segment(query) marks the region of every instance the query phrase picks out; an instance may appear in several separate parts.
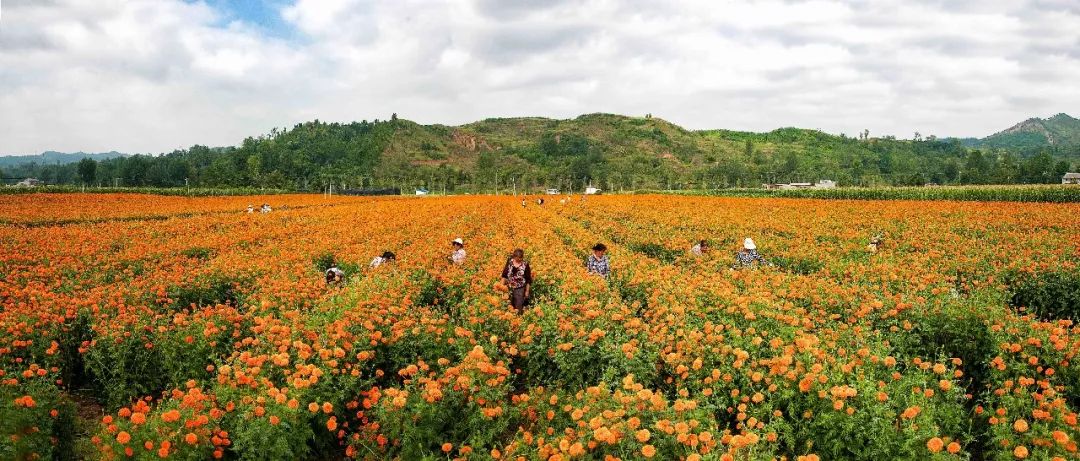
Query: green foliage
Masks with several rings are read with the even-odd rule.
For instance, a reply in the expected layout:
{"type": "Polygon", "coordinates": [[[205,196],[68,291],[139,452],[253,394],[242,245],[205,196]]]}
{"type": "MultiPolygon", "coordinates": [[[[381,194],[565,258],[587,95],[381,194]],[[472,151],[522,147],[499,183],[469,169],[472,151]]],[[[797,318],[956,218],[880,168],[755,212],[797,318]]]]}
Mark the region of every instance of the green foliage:
{"type": "Polygon", "coordinates": [[[246,276],[231,274],[215,274],[198,277],[189,283],[174,286],[167,290],[167,300],[163,301],[161,305],[176,309],[183,309],[191,307],[199,307],[210,304],[228,304],[236,306],[240,304],[240,293],[238,288],[246,282],[246,276]]]}
{"type": "Polygon", "coordinates": [[[1080,273],[1064,272],[1051,272],[1024,277],[1014,283],[1012,290],[1011,304],[1015,307],[1028,309],[1040,317],[1048,320],[1069,319],[1076,321],[1080,320],[1080,273]]]}
{"type": "Polygon", "coordinates": [[[815,273],[819,271],[824,267],[824,263],[815,259],[792,257],[784,257],[778,256],[771,258],[771,262],[789,272],[806,275],[815,273]]]}
{"type": "Polygon", "coordinates": [[[79,176],[84,184],[93,184],[96,179],[97,163],[95,160],[88,158],[84,158],[79,162],[77,167],[79,176]]]}
{"type": "Polygon", "coordinates": [[[680,256],[685,252],[669,248],[657,243],[630,243],[626,246],[631,250],[669,264],[674,262],[680,256]]]}
{"type": "Polygon", "coordinates": [[[212,249],[204,247],[192,247],[181,251],[181,254],[189,258],[201,260],[206,260],[210,259],[213,255],[214,251],[212,249]]]}
{"type": "Polygon", "coordinates": [[[55,379],[55,375],[50,375],[18,384],[0,384],[0,459],[11,460],[52,459],[74,459],[74,407],[48,379],[55,379]]]}

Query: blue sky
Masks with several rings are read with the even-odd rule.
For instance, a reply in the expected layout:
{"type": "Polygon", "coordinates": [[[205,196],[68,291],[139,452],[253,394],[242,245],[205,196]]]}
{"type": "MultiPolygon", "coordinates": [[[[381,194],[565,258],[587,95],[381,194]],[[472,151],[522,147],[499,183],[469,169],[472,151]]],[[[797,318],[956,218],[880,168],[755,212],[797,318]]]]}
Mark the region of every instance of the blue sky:
{"type": "Polygon", "coordinates": [[[187,0],[192,3],[202,1],[222,13],[226,21],[241,20],[248,24],[256,26],[268,35],[291,39],[295,38],[295,29],[281,17],[281,8],[292,3],[285,0],[187,0]]]}
{"type": "Polygon", "coordinates": [[[343,122],[389,118],[393,113],[416,122],[456,125],[491,117],[534,116],[570,118],[586,113],[650,114],[692,129],[720,128],[759,131],[793,126],[853,135],[866,129],[873,135],[984,137],[1028,118],[1080,112],[1080,4],[1075,0],[454,0],[4,0],[0,38],[0,155],[38,153],[46,150],[160,153],[197,144],[224,146],[312,119],[343,122]]]}

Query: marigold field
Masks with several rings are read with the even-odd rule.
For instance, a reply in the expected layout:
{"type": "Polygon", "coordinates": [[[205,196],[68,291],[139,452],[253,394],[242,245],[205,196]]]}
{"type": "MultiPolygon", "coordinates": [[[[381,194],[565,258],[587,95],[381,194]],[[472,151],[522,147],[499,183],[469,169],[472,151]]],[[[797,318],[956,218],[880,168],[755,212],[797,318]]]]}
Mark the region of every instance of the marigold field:
{"type": "Polygon", "coordinates": [[[953,460],[1079,460],[1080,329],[1074,322],[1080,300],[1080,204],[876,201],[650,196],[604,196],[523,207],[514,197],[382,198],[303,196],[183,198],[146,195],[34,194],[0,198],[0,459],[418,459],[953,460]],[[533,302],[520,317],[509,305],[499,272],[511,249],[524,248],[534,273],[533,302]],[[775,266],[732,271],[733,253],[747,236],[775,266]],[[582,263],[595,242],[607,243],[613,272],[609,281],[587,274],[582,263]],[[453,237],[464,237],[469,258],[462,267],[445,263],[453,237]],[[347,274],[344,286],[327,287],[322,273],[335,257],[347,274]],[[370,270],[368,262],[386,249],[397,253],[398,262],[370,270]],[[695,259],[688,249],[698,239],[709,239],[714,251],[695,259]],[[881,253],[869,254],[867,240],[878,233],[886,240],[881,253]],[[268,214],[241,212],[265,201],[275,208],[268,214]]]}

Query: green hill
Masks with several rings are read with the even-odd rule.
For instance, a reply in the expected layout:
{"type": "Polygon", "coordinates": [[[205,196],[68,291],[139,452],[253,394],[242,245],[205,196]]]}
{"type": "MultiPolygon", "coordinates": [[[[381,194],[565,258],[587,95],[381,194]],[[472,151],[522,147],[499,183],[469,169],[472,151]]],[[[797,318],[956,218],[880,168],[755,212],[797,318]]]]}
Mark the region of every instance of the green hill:
{"type": "Polygon", "coordinates": [[[50,164],[63,164],[74,163],[86,158],[97,160],[105,160],[113,158],[125,156],[126,154],[119,153],[114,151],[105,153],[87,153],[81,152],[71,153],[67,153],[52,151],[48,151],[35,155],[20,155],[0,156],[0,167],[11,167],[28,163],[35,163],[43,165],[50,164]]]}
{"type": "Polygon", "coordinates": [[[201,145],[159,156],[139,155],[100,162],[92,177],[78,176],[74,165],[40,167],[39,176],[50,183],[90,183],[164,187],[189,185],[204,187],[267,187],[318,192],[332,182],[339,187],[426,187],[435,191],[490,192],[496,188],[538,191],[547,187],[581,190],[586,182],[606,189],[758,187],[763,183],[834,180],[843,185],[894,185],[1056,182],[1080,153],[1062,150],[1018,157],[1003,149],[970,149],[957,140],[850,137],[797,128],[783,128],[763,133],[717,130],[692,131],[655,117],[632,117],[608,114],[590,114],[565,120],[530,117],[488,119],[459,126],[424,125],[395,117],[387,121],[340,123],[309,122],[244,140],[239,146],[213,149],[201,145]]]}
{"type": "Polygon", "coordinates": [[[1045,119],[1030,118],[1007,129],[972,143],[974,146],[981,147],[1016,149],[1025,149],[1052,146],[1073,146],[1080,145],[1080,120],[1063,113],[1045,119]]]}

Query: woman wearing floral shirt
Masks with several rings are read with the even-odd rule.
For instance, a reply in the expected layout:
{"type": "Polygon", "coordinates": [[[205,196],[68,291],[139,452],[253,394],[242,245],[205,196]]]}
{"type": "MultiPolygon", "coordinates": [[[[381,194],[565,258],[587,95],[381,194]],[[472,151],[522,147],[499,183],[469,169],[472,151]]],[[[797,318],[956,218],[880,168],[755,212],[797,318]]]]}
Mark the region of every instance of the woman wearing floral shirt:
{"type": "Polygon", "coordinates": [[[502,278],[504,283],[510,290],[510,301],[512,306],[519,313],[523,312],[524,307],[530,295],[530,289],[532,281],[531,267],[524,259],[524,253],[522,249],[515,249],[511,258],[507,260],[506,264],[502,272],[502,278]]]}
{"type": "Polygon", "coordinates": [[[749,237],[744,240],[743,248],[740,251],[736,253],[736,262],[733,264],[732,269],[736,269],[744,267],[749,267],[753,266],[755,262],[762,265],[769,265],[771,264],[756,251],[756,243],[749,237]]]}
{"type": "Polygon", "coordinates": [[[610,275],[610,264],[606,252],[607,248],[603,243],[598,243],[592,248],[593,252],[588,258],[586,262],[586,268],[589,273],[596,274],[606,278],[610,275]]]}

